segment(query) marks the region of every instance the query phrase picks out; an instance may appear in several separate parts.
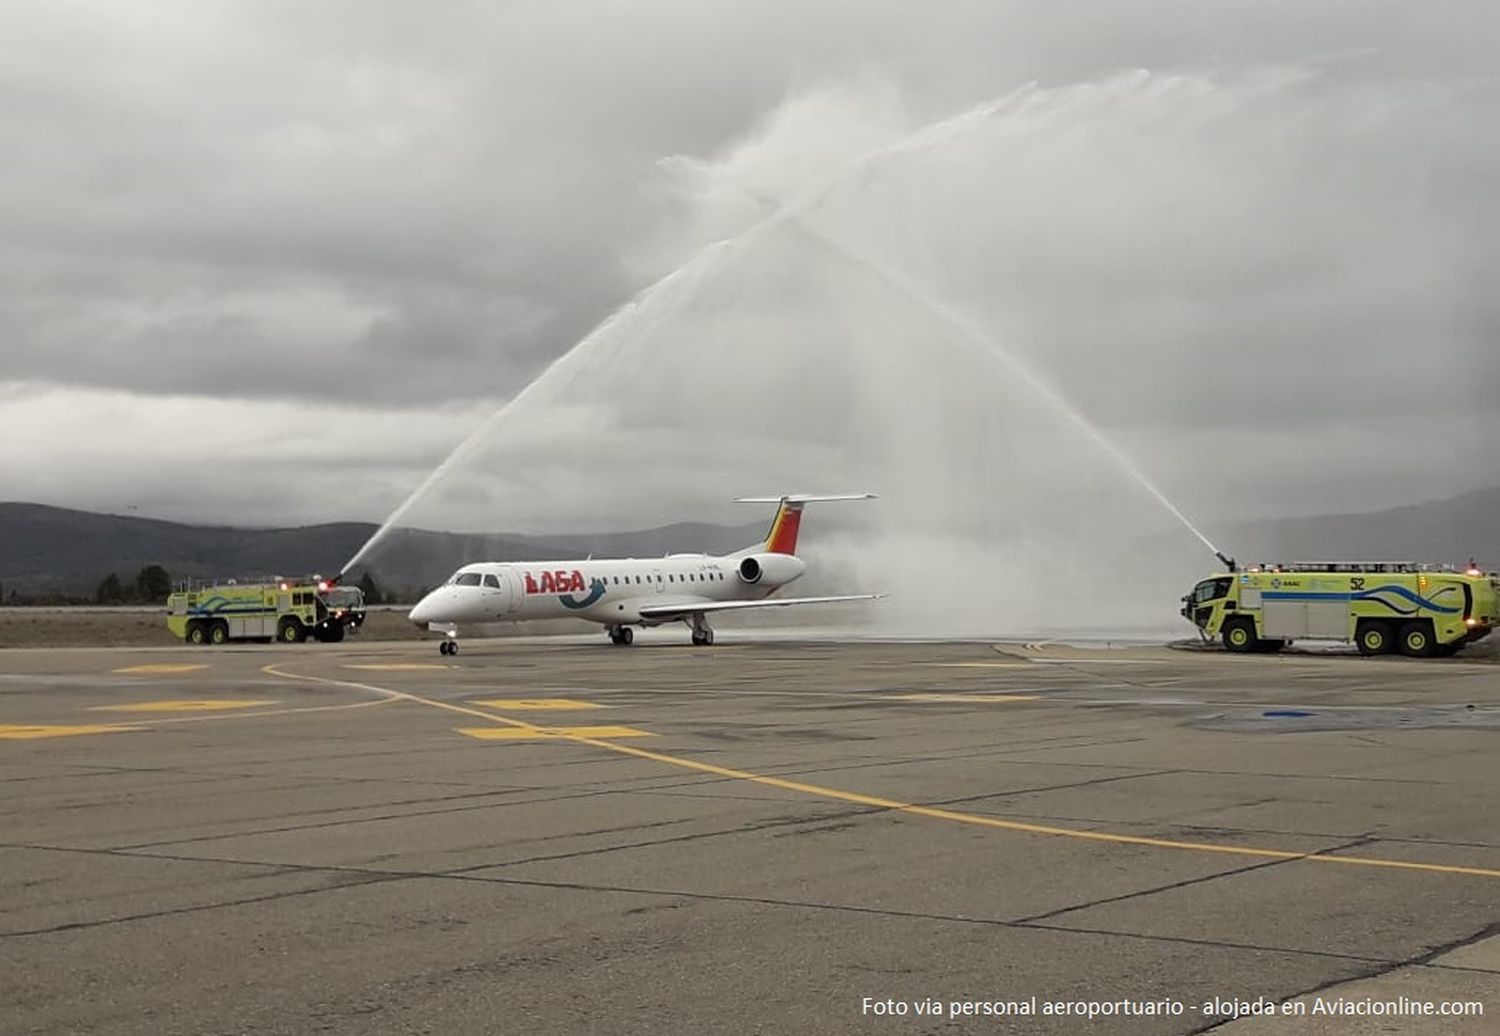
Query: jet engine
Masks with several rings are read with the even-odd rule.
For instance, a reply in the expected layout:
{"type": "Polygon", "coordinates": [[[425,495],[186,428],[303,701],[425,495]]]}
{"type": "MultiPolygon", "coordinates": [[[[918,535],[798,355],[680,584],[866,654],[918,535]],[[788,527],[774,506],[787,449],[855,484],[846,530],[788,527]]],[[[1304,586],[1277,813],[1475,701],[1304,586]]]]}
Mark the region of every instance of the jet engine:
{"type": "Polygon", "coordinates": [[[806,570],[806,565],[802,560],[792,555],[775,553],[759,553],[742,558],[737,569],[737,576],[742,583],[754,585],[764,582],[769,585],[778,586],[788,583],[802,575],[806,570]]]}

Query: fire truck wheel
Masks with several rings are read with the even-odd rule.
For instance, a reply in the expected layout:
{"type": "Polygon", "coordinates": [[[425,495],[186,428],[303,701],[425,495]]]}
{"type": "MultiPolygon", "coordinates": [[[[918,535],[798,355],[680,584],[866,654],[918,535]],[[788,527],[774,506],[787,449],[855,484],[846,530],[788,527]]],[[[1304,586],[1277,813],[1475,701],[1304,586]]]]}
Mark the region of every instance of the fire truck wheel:
{"type": "Polygon", "coordinates": [[[278,626],[277,639],[283,643],[300,643],[306,639],[306,632],[300,621],[293,617],[283,618],[278,626]]]}
{"type": "Polygon", "coordinates": [[[1252,619],[1236,618],[1225,624],[1222,631],[1222,639],[1225,646],[1229,651],[1239,653],[1247,653],[1256,650],[1257,640],[1252,619]]]}
{"type": "Polygon", "coordinates": [[[1384,622],[1370,621],[1361,625],[1356,634],[1356,641],[1359,652],[1363,655],[1370,656],[1386,653],[1391,649],[1392,644],[1391,631],[1384,622]]]}
{"type": "Polygon", "coordinates": [[[227,623],[220,621],[214,621],[208,629],[208,638],[211,643],[215,645],[221,645],[227,643],[228,639],[228,630],[227,623]]]}
{"type": "Polygon", "coordinates": [[[187,624],[185,638],[188,644],[199,645],[206,643],[206,635],[202,623],[195,620],[187,624]]]}
{"type": "Polygon", "coordinates": [[[1423,621],[1412,621],[1404,625],[1400,633],[1399,644],[1402,654],[1412,657],[1430,657],[1434,652],[1434,639],[1430,626],[1423,621]]]}

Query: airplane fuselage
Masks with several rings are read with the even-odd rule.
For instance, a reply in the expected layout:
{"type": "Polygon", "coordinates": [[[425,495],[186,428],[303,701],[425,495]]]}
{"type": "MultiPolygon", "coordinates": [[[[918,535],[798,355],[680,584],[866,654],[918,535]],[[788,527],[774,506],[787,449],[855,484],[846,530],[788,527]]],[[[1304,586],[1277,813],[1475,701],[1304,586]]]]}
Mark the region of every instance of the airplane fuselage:
{"type": "MultiPolygon", "coordinates": [[[[711,646],[715,637],[708,618],[721,612],[869,600],[881,595],[863,594],[791,598],[772,595],[804,574],[807,566],[795,553],[803,506],[808,502],[870,499],[869,493],[830,496],[790,495],[772,499],[780,505],[765,540],[729,555],[671,554],[659,559],[615,559],[527,562],[476,562],[463,566],[442,586],[423,597],[408,615],[415,625],[447,634],[439,649],[447,656],[456,653],[459,626],[556,618],[578,618],[603,624],[615,644],[631,644],[635,625],[645,627],[680,621],[690,626],[694,645],[711,646]]],[[[765,498],[741,498],[746,502],[770,502],[765,498]]]]}
{"type": "Polygon", "coordinates": [[[689,612],[694,604],[760,600],[804,574],[805,563],[791,555],[673,555],[658,559],[599,559],[529,562],[478,562],[464,566],[445,584],[424,597],[409,615],[413,622],[480,623],[558,618],[580,618],[608,625],[655,625],[676,619],[645,616],[641,610],[675,606],[689,612]]]}

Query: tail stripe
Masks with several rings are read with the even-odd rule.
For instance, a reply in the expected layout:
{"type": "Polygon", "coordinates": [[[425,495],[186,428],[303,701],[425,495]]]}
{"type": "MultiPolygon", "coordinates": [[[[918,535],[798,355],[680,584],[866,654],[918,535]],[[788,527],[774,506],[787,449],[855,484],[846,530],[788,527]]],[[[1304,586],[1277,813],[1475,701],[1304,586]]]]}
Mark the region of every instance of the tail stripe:
{"type": "MultiPolygon", "coordinates": [[[[831,495],[791,494],[779,497],[739,497],[736,502],[753,503],[766,503],[777,502],[779,506],[768,535],[758,549],[771,553],[795,555],[802,512],[806,503],[817,501],[845,501],[875,499],[872,493],[831,495]]],[[[751,547],[739,553],[744,554],[753,553],[757,548],[751,547]]]]}
{"type": "Polygon", "coordinates": [[[803,507],[801,503],[782,500],[765,543],[765,550],[770,553],[785,554],[790,555],[795,554],[803,507]]]}

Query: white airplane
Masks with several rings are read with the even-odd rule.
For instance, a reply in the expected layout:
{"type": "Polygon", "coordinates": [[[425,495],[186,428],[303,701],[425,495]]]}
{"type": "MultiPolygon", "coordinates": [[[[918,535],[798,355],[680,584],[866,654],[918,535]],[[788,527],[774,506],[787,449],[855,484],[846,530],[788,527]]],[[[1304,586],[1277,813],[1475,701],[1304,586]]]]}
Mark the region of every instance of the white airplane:
{"type": "Polygon", "coordinates": [[[445,655],[457,654],[459,625],[570,617],[602,623],[616,646],[633,643],[633,626],[649,627],[679,621],[690,625],[694,645],[712,645],[714,637],[707,618],[710,613],[755,608],[870,600],[884,595],[866,594],[774,599],[772,593],[803,575],[807,564],[795,555],[802,512],[807,502],[874,499],[872,494],[740,498],[737,502],[780,504],[766,540],[729,555],[669,554],[665,558],[529,562],[480,562],[464,565],[440,587],[427,594],[409,613],[409,620],[420,628],[446,634],[439,651],[445,655]]]}

